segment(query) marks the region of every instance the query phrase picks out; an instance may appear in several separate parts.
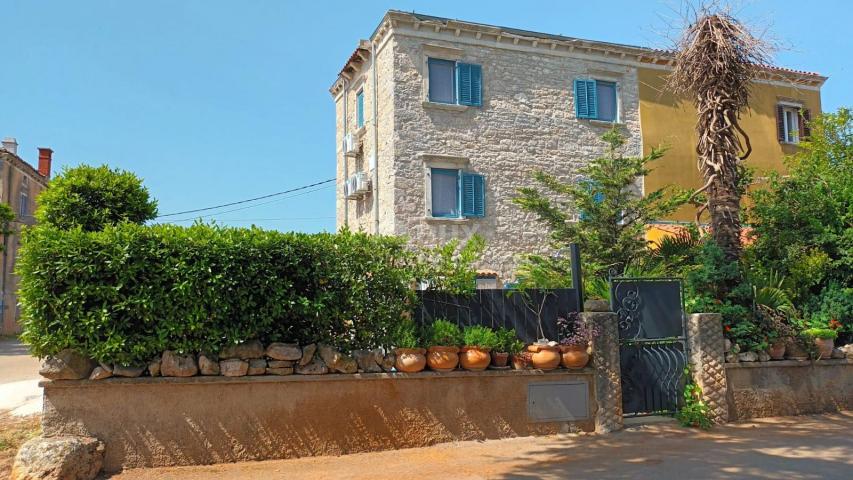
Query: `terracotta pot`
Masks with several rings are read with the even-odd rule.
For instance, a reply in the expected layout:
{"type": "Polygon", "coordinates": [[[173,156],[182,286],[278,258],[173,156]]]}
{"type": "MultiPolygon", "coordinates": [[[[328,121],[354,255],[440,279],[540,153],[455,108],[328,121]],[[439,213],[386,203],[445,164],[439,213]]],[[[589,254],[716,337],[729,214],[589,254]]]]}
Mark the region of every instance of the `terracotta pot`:
{"type": "Polygon", "coordinates": [[[587,347],[583,345],[565,345],[561,347],[561,363],[563,367],[568,368],[577,369],[584,368],[589,361],[589,355],[587,352],[587,347]]]}
{"type": "Polygon", "coordinates": [[[442,372],[448,372],[454,370],[457,366],[459,362],[459,355],[458,357],[459,348],[451,346],[433,346],[428,349],[426,358],[427,364],[431,370],[442,372]]]}
{"type": "Polygon", "coordinates": [[[509,359],[509,354],[505,352],[497,352],[491,351],[491,357],[492,365],[496,367],[506,367],[509,359]]]}
{"type": "Polygon", "coordinates": [[[532,362],[531,358],[531,354],[527,352],[521,352],[523,353],[515,354],[511,355],[510,359],[512,364],[512,367],[517,370],[529,369],[532,362]]]}
{"type": "Polygon", "coordinates": [[[808,359],[808,353],[799,342],[793,340],[786,343],[785,358],[791,359],[800,360],[808,359]]]}
{"type": "Polygon", "coordinates": [[[772,360],[781,360],[784,358],[786,349],[786,342],[783,340],[778,340],[771,344],[767,351],[767,352],[772,360]]]}
{"type": "Polygon", "coordinates": [[[396,356],[395,367],[397,371],[405,373],[414,373],[422,371],[425,368],[426,364],[425,350],[421,348],[399,348],[395,350],[396,356]]]}
{"type": "Polygon", "coordinates": [[[534,344],[527,347],[532,356],[533,367],[542,370],[552,370],[560,366],[562,358],[560,348],[556,346],[538,345],[534,344]]]}
{"type": "Polygon", "coordinates": [[[818,354],[820,359],[830,359],[831,357],[834,346],[834,340],[830,338],[828,339],[815,338],[814,343],[818,350],[818,354]]]}
{"type": "Polygon", "coordinates": [[[460,364],[465,370],[474,371],[481,371],[486,369],[491,361],[491,357],[489,353],[490,349],[485,349],[474,346],[463,346],[459,358],[460,364]]]}

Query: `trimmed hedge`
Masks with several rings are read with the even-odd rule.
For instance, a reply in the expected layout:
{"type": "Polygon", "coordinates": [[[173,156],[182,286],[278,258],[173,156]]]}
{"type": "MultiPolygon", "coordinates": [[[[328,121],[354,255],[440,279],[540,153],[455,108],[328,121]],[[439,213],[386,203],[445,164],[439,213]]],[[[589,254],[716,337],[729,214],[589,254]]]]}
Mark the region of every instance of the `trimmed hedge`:
{"type": "Polygon", "coordinates": [[[200,225],[188,227],[169,225],[142,226],[128,223],[93,232],[40,226],[26,231],[18,265],[25,340],[36,355],[44,356],[70,347],[99,361],[141,365],[166,349],[187,352],[218,352],[223,346],[251,339],[305,343],[324,341],[346,350],[388,345],[390,332],[413,304],[411,256],[402,239],[345,232],[337,234],[306,234],[200,225]]]}

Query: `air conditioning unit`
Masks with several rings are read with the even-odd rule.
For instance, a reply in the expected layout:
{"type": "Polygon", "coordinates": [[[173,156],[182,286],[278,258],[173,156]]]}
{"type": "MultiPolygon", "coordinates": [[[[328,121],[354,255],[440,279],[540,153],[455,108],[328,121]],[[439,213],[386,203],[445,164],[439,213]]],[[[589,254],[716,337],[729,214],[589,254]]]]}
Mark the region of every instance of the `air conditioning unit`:
{"type": "Polygon", "coordinates": [[[345,135],[342,148],[346,156],[355,156],[358,151],[358,143],[356,139],[352,133],[350,133],[345,135]]]}
{"type": "Polygon", "coordinates": [[[344,190],[344,197],[347,199],[356,199],[360,195],[356,191],[356,181],[355,176],[351,176],[345,180],[343,184],[344,190]]]}
{"type": "Polygon", "coordinates": [[[362,171],[352,175],[355,180],[355,192],[360,195],[365,194],[370,191],[371,183],[367,173],[362,171]]]}

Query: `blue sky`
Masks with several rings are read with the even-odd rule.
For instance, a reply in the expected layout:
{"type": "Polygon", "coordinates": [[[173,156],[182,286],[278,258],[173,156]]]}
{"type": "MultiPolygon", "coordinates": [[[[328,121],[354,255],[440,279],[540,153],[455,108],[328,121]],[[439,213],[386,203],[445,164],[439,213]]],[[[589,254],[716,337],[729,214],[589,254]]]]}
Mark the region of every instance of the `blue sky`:
{"type": "MultiPolygon", "coordinates": [[[[367,38],[389,8],[583,38],[658,47],[668,46],[665,35],[675,18],[675,0],[657,1],[611,0],[605,10],[593,2],[538,1],[520,9],[518,1],[259,1],[215,0],[78,1],[0,0],[0,41],[3,70],[0,81],[0,137],[17,136],[21,156],[34,164],[38,145],[55,149],[55,168],[82,163],[107,164],[136,172],[144,179],[164,214],[234,201],[296,187],[335,176],[334,108],[328,89],[359,38],[367,38]]],[[[853,5],[841,0],[816,1],[756,0],[739,4],[738,13],[748,23],[767,29],[784,48],[775,56],[779,65],[820,72],[831,77],[822,90],[824,110],[853,105],[853,71],[848,60],[853,41],[847,24],[853,16],[853,5]]],[[[334,192],[330,187],[258,206],[207,217],[230,225],[258,225],[273,229],[314,231],[334,229],[334,192]]]]}

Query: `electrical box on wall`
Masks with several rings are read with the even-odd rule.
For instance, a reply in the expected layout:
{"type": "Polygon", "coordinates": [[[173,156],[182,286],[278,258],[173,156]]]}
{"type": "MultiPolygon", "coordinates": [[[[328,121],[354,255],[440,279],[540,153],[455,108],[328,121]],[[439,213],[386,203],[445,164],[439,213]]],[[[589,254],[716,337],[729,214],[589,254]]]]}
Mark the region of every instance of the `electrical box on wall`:
{"type": "Polygon", "coordinates": [[[562,382],[532,383],[528,385],[528,418],[535,422],[552,422],[586,420],[590,418],[589,405],[589,383],[585,381],[569,381],[562,382]]]}

